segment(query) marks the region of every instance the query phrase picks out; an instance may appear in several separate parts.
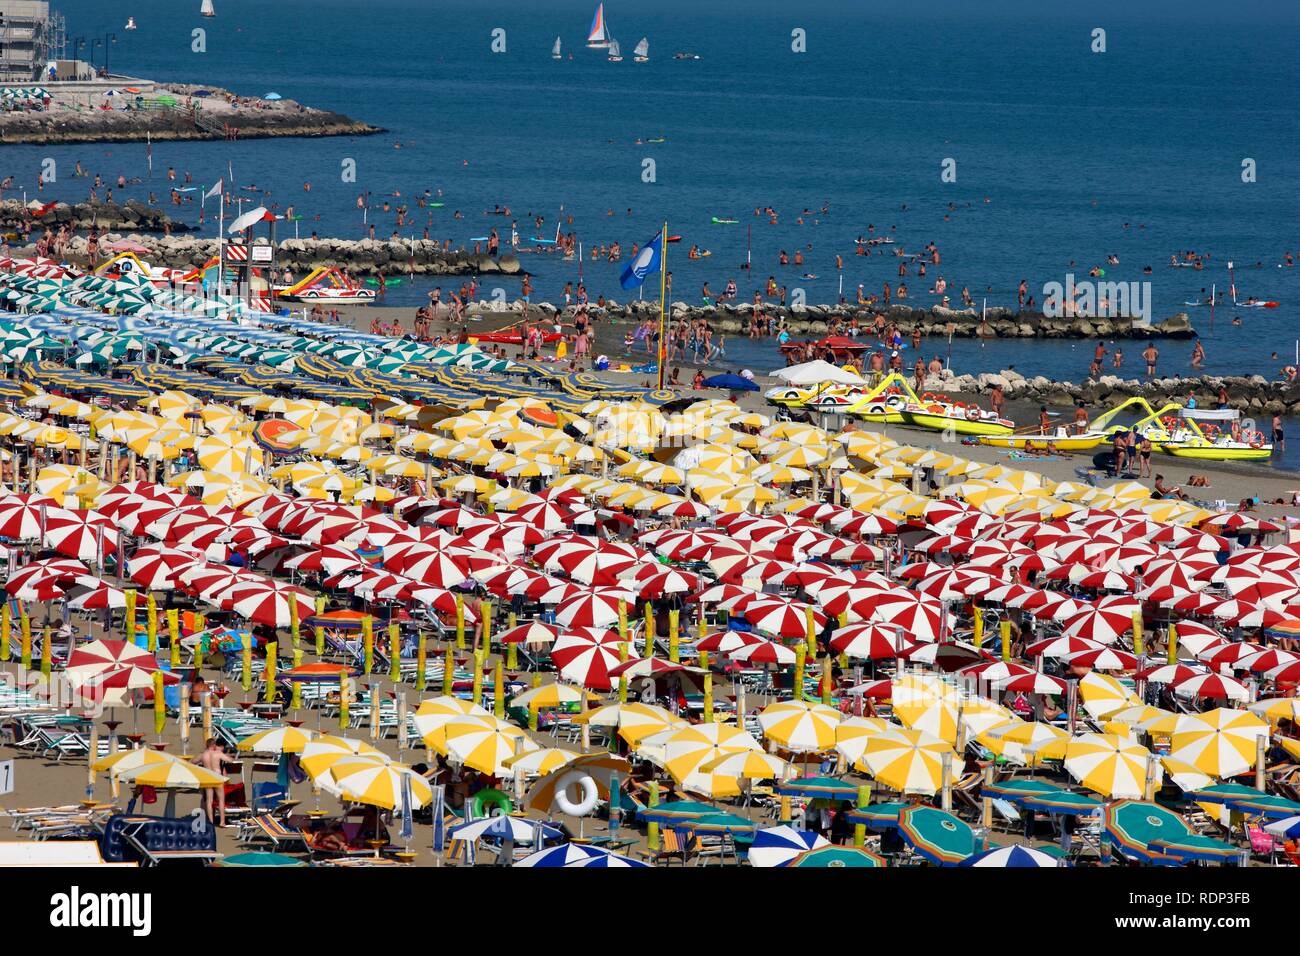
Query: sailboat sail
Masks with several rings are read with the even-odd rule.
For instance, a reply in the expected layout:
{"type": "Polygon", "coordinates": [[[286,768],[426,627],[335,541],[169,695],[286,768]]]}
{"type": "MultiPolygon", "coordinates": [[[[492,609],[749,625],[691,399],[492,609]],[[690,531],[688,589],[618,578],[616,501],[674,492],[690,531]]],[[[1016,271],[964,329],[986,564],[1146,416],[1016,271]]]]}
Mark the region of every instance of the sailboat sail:
{"type": "Polygon", "coordinates": [[[215,17],[215,11],[213,3],[213,0],[202,0],[201,9],[201,15],[205,17],[215,17]]]}
{"type": "Polygon", "coordinates": [[[561,39],[557,36],[552,49],[552,58],[559,59],[561,58],[561,39]]]}
{"type": "Polygon", "coordinates": [[[620,47],[617,40],[611,40],[608,46],[608,58],[611,60],[622,60],[620,47]]]}
{"type": "Polygon", "coordinates": [[[636,45],[634,49],[634,57],[639,60],[648,60],[648,39],[643,37],[636,45]]]}
{"type": "Polygon", "coordinates": [[[587,43],[588,47],[597,48],[608,48],[610,41],[610,34],[605,19],[603,9],[603,3],[600,3],[594,15],[587,43]]]}

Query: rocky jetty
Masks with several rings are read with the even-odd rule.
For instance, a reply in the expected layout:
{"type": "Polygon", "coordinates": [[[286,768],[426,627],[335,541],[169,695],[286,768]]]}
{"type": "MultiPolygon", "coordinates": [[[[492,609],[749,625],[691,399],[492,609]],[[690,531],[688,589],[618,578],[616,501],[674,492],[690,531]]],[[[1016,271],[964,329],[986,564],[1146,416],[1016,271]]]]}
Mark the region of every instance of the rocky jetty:
{"type": "MultiPolygon", "coordinates": [[[[70,223],[74,229],[88,229],[92,227],[117,232],[185,232],[193,228],[183,222],[172,219],[163,209],[151,207],[137,200],[130,200],[120,204],[113,202],[58,203],[43,215],[33,221],[33,231],[47,227],[55,229],[70,223]]],[[[0,230],[14,230],[29,212],[19,199],[0,200],[0,230]]]]}
{"type": "MultiPolygon", "coordinates": [[[[832,323],[838,317],[841,331],[854,319],[860,328],[869,327],[879,312],[910,336],[911,329],[918,326],[924,336],[970,338],[982,335],[991,338],[1024,338],[1111,339],[1192,338],[1196,333],[1187,314],[1180,312],[1154,324],[1128,318],[1051,318],[1038,313],[1014,313],[1004,308],[990,308],[984,317],[976,310],[957,310],[940,307],[926,309],[895,305],[882,309],[853,305],[840,306],[816,305],[785,307],[763,306],[763,316],[776,316],[795,338],[820,338],[832,334],[832,323]]],[[[707,320],[714,329],[730,335],[747,334],[754,307],[751,303],[703,307],[678,301],[671,304],[671,319],[707,320]]],[[[607,301],[604,314],[615,320],[635,321],[659,315],[657,301],[625,303],[607,301]]],[[[554,314],[559,311],[552,303],[534,303],[530,311],[554,314]]]]}
{"type": "Polygon", "coordinates": [[[159,84],[157,93],[169,96],[169,102],[153,94],[132,98],[120,94],[113,109],[94,108],[57,91],[47,110],[0,112],[0,143],[40,144],[142,141],[148,136],[155,140],[197,140],[370,135],[384,131],[335,112],[311,108],[289,99],[270,101],[238,96],[220,88],[207,87],[203,97],[193,95],[204,88],[183,84],[159,84]]]}
{"type": "MultiPolygon", "coordinates": [[[[524,271],[517,257],[507,253],[498,258],[456,250],[444,250],[441,244],[433,241],[346,240],[322,238],[318,239],[290,239],[278,244],[275,262],[277,268],[287,267],[299,274],[319,266],[337,266],[357,276],[390,276],[521,276],[524,271]]],[[[163,236],[139,233],[124,234],[110,231],[101,235],[101,248],[124,239],[147,250],[139,255],[152,265],[180,269],[201,265],[217,255],[218,239],[192,236],[163,236]]],[[[76,236],[69,242],[66,259],[77,267],[88,265],[86,236],[76,236]]],[[[34,245],[11,249],[11,254],[20,257],[35,255],[34,245]]]]}
{"type": "Polygon", "coordinates": [[[1220,388],[1226,388],[1229,406],[1254,417],[1276,414],[1300,415],[1300,384],[1282,380],[1269,380],[1261,376],[1226,376],[1172,377],[1147,380],[1127,379],[1106,375],[1079,383],[1052,380],[1044,376],[1025,377],[1011,368],[997,373],[955,375],[948,369],[943,376],[929,376],[924,389],[937,393],[956,394],[982,394],[1000,385],[1008,399],[1047,405],[1051,407],[1072,406],[1081,401],[1090,409],[1099,410],[1134,396],[1142,396],[1155,407],[1170,402],[1185,403],[1189,395],[1195,397],[1199,407],[1217,408],[1220,388]]]}

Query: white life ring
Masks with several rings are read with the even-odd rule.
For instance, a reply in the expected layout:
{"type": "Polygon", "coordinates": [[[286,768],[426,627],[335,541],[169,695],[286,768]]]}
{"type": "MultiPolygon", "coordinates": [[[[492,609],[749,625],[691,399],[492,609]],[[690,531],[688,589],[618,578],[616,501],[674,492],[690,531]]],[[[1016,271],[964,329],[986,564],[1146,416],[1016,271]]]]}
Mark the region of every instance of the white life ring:
{"type": "Polygon", "coordinates": [[[597,783],[590,775],[579,770],[572,770],[562,775],[555,785],[552,805],[563,814],[576,817],[585,817],[594,810],[598,799],[597,783]],[[570,799],[569,792],[575,785],[581,789],[581,800],[575,801],[570,799]]]}

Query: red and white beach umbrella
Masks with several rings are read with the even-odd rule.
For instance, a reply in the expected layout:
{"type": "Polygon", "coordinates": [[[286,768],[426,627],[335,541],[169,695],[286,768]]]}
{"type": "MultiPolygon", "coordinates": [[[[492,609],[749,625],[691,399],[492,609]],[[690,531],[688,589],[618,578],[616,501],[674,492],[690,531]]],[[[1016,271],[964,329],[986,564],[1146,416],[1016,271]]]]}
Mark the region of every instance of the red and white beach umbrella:
{"type": "Polygon", "coordinates": [[[925,596],[903,591],[895,591],[871,599],[871,619],[882,623],[896,625],[915,641],[926,642],[937,641],[941,635],[943,616],[942,604],[925,596]]]}
{"type": "Polygon", "coordinates": [[[728,654],[748,644],[762,643],[766,640],[759,635],[749,631],[743,631],[725,630],[712,633],[696,642],[697,650],[713,653],[728,654]]]}
{"type": "Polygon", "coordinates": [[[549,645],[556,641],[561,634],[560,628],[538,621],[530,621],[507,630],[498,635],[497,640],[505,644],[549,645]]]}
{"type": "MultiPolygon", "coordinates": [[[[93,689],[94,694],[85,695],[96,699],[103,692],[153,688],[154,674],[160,668],[153,654],[131,642],[119,640],[96,640],[78,646],[69,657],[66,669],[66,677],[72,687],[78,690],[93,689]]],[[[164,672],[164,683],[179,683],[179,675],[164,672]]]]}
{"type": "Polygon", "coordinates": [[[13,494],[0,499],[0,536],[17,541],[35,541],[40,538],[42,531],[42,511],[47,516],[53,510],[59,507],[55,500],[44,495],[32,494],[13,494]]]}
{"type": "Polygon", "coordinates": [[[1085,667],[1097,670],[1135,670],[1138,665],[1137,658],[1132,654],[1107,647],[1098,649],[1086,650],[1070,655],[1064,659],[1071,667],[1085,667]]]}
{"type": "Polygon", "coordinates": [[[596,627],[573,627],[557,638],[550,648],[550,656],[565,679],[594,690],[610,690],[613,685],[608,671],[620,662],[620,638],[616,632],[596,627]]]}
{"type": "Polygon", "coordinates": [[[298,605],[298,620],[304,620],[315,613],[314,604],[302,593],[294,589],[273,587],[269,585],[243,584],[231,588],[220,595],[220,606],[237,614],[249,621],[276,627],[289,627],[291,623],[290,601],[298,605]]]}
{"type": "Polygon", "coordinates": [[[750,664],[788,666],[795,663],[796,659],[795,651],[784,645],[771,641],[761,641],[745,645],[729,652],[729,656],[734,660],[750,664]]]}
{"type": "Polygon", "coordinates": [[[556,614],[556,621],[565,628],[582,627],[601,628],[616,624],[619,619],[618,607],[619,595],[628,593],[611,589],[593,589],[583,591],[561,604],[556,614]]]}
{"type": "Polygon", "coordinates": [[[1016,676],[999,685],[1000,690],[1033,694],[1046,694],[1061,695],[1067,693],[1067,685],[1065,681],[1059,678],[1038,672],[1016,676]]]}
{"type": "Polygon", "coordinates": [[[1249,700],[1249,693],[1246,687],[1238,681],[1223,675],[1210,673],[1198,675],[1172,685],[1172,689],[1180,696],[1221,700],[1232,700],[1244,702],[1249,700]]]}
{"type": "Polygon", "coordinates": [[[1145,669],[1141,670],[1135,675],[1137,679],[1168,685],[1176,684],[1207,673],[1204,669],[1181,664],[1158,663],[1145,669]]]}
{"type": "Polygon", "coordinates": [[[743,616],[755,629],[775,636],[792,638],[805,636],[808,629],[808,611],[811,607],[814,629],[819,632],[828,619],[823,611],[801,602],[787,601],[769,596],[749,603],[744,609],[743,616]]]}
{"type": "Polygon", "coordinates": [[[1132,629],[1132,615],[1096,607],[1092,607],[1081,611],[1066,620],[1062,629],[1062,637],[1080,637],[1106,644],[1113,643],[1132,629]]]}
{"type": "Polygon", "coordinates": [[[201,565],[201,561],[193,552],[160,546],[138,548],[127,561],[128,574],[131,580],[146,590],[163,590],[177,587],[180,572],[201,565]]]}
{"type": "Polygon", "coordinates": [[[685,594],[698,590],[701,582],[697,575],[674,568],[667,568],[657,564],[642,564],[635,573],[621,581],[623,585],[635,591],[643,598],[656,599],[668,594],[685,594]]]}
{"type": "Polygon", "coordinates": [[[865,660],[886,659],[898,656],[913,644],[898,627],[872,623],[861,623],[840,628],[832,634],[830,644],[833,649],[850,657],[865,660]]]}
{"type": "Polygon", "coordinates": [[[1058,636],[1037,641],[1030,644],[1024,649],[1027,657],[1046,657],[1060,659],[1067,658],[1071,655],[1104,648],[1105,644],[1085,638],[1058,636]]]}
{"type": "Polygon", "coordinates": [[[284,570],[295,570],[301,572],[320,572],[328,576],[351,570],[358,570],[367,563],[352,549],[339,545],[326,545],[287,560],[283,565],[284,570]]]}

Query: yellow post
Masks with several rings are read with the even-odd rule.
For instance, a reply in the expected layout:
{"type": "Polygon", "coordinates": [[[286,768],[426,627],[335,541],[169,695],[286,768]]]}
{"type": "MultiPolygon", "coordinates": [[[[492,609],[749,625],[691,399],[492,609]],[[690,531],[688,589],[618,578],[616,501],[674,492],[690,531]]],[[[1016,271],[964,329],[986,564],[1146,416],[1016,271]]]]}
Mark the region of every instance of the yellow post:
{"type": "Polygon", "coordinates": [[[707,635],[707,623],[703,606],[701,605],[697,607],[697,640],[703,640],[707,635]]]}
{"type": "Polygon", "coordinates": [[[1167,652],[1167,663],[1173,665],[1177,663],[1178,633],[1176,624],[1170,623],[1168,627],[1167,652]]]}
{"type": "Polygon", "coordinates": [[[973,617],[973,644],[977,649],[982,648],[984,635],[984,618],[983,609],[978,606],[974,608],[973,617]]]}
{"type": "Polygon", "coordinates": [[[297,681],[292,681],[291,685],[292,691],[290,706],[292,710],[296,712],[301,709],[301,682],[297,681]]]}
{"type": "Polygon", "coordinates": [[[19,602],[20,618],[21,642],[21,663],[24,671],[29,671],[31,667],[31,623],[24,604],[19,602]]]}
{"type": "Polygon", "coordinates": [[[832,657],[828,654],[823,659],[821,681],[821,703],[825,705],[830,705],[832,700],[833,679],[832,672],[832,657]]]}
{"type": "Polygon", "coordinates": [[[274,702],[276,694],[276,685],[275,680],[278,657],[278,642],[267,642],[266,649],[266,660],[264,670],[264,681],[265,685],[264,698],[267,703],[274,702]]]}
{"type": "Polygon", "coordinates": [[[620,598],[617,603],[618,613],[618,626],[617,631],[621,641],[626,642],[628,635],[628,622],[627,605],[625,599],[620,598]]]}
{"type": "Polygon", "coordinates": [[[679,622],[680,612],[676,609],[669,609],[669,660],[674,663],[679,663],[679,622]]]}
{"type": "Polygon", "coordinates": [[[154,694],[153,705],[155,734],[161,738],[166,722],[166,708],[164,690],[164,676],[162,671],[155,671],[153,675],[153,688],[154,694]]]}
{"type": "Polygon", "coordinates": [[[498,656],[494,671],[494,715],[499,719],[503,719],[505,715],[504,680],[504,671],[502,662],[498,656]]]}
{"type": "MultiPolygon", "coordinates": [[[[537,731],[538,727],[539,709],[535,704],[530,702],[528,709],[528,727],[530,731],[537,731]]],[[[539,673],[534,672],[532,676],[531,685],[534,688],[539,687],[541,683],[541,677],[539,673]]]]}
{"type": "MultiPolygon", "coordinates": [[[[660,850],[660,841],[659,826],[655,821],[647,824],[647,845],[649,850],[655,854],[660,850]]],[[[648,806],[652,808],[659,805],[659,782],[651,780],[648,801],[648,806]]]]}
{"type": "Polygon", "coordinates": [[[151,591],[147,596],[146,602],[147,622],[147,649],[152,653],[157,651],[157,632],[158,628],[157,603],[154,595],[151,591]]]}
{"type": "Polygon", "coordinates": [[[7,661],[10,657],[11,625],[11,610],[10,601],[6,598],[0,608],[0,661],[7,661]]]}
{"type": "Polygon", "coordinates": [[[292,666],[296,668],[302,665],[303,659],[303,650],[300,648],[296,648],[292,650],[292,666]]]}
{"type": "MultiPolygon", "coordinates": [[[[315,652],[318,657],[323,656],[324,652],[324,626],[318,623],[314,627],[315,652]]],[[[325,607],[325,599],[318,596],[315,601],[316,613],[317,617],[323,616],[325,607]]]]}
{"type": "Polygon", "coordinates": [[[426,688],[427,646],[427,635],[421,628],[417,635],[417,669],[415,685],[417,692],[423,693],[426,688]]]}
{"type": "Polygon", "coordinates": [[[447,643],[444,649],[444,671],[442,691],[444,696],[449,696],[453,693],[454,665],[453,648],[451,644],[447,643]]]}
{"type": "Polygon", "coordinates": [[[297,648],[300,640],[300,618],[297,600],[289,600],[289,606],[290,616],[291,648],[297,648]]]}
{"type": "Polygon", "coordinates": [[[494,604],[490,601],[483,601],[481,604],[482,618],[481,624],[482,632],[482,648],[485,653],[491,653],[492,622],[494,610],[494,604]]]}
{"type": "Polygon", "coordinates": [[[373,668],[373,652],[374,648],[373,619],[370,615],[366,615],[361,620],[364,658],[364,674],[371,675],[373,668]]]}
{"type": "Polygon", "coordinates": [[[645,631],[645,643],[643,657],[652,657],[654,652],[654,643],[657,629],[655,617],[651,603],[647,601],[644,609],[645,631]]]}
{"type": "MultiPolygon", "coordinates": [[[[196,674],[202,670],[204,659],[204,649],[201,637],[196,643],[194,650],[194,665],[196,674]]],[[[200,625],[197,633],[202,633],[204,628],[200,625]]]]}
{"type": "Polygon", "coordinates": [[[1140,611],[1135,611],[1132,615],[1132,635],[1133,651],[1134,655],[1140,658],[1144,655],[1144,640],[1142,615],[1140,611]]]}
{"type": "Polygon", "coordinates": [[[805,645],[801,644],[795,647],[796,662],[795,663],[793,687],[794,699],[799,700],[804,700],[804,688],[803,690],[805,664],[807,649],[805,645]]]}
{"type": "Polygon", "coordinates": [[[817,635],[813,607],[809,605],[805,607],[806,629],[806,640],[807,654],[811,656],[815,656],[817,648],[817,635]]]}
{"type": "Polygon", "coordinates": [[[706,724],[714,721],[713,676],[709,667],[709,656],[707,651],[699,651],[699,665],[704,670],[703,681],[703,719],[706,724]]]}
{"type": "Polygon", "coordinates": [[[129,642],[134,642],[136,630],[136,608],[138,593],[134,588],[128,588],[125,592],[124,626],[125,632],[125,639],[129,642]]]}
{"type": "Polygon", "coordinates": [[[1004,618],[1000,623],[1001,651],[1001,659],[1004,661],[1011,661],[1011,622],[1004,618]]]}
{"type": "MultiPolygon", "coordinates": [[[[518,644],[512,641],[508,646],[506,667],[512,672],[518,670],[518,644]]],[[[517,625],[517,615],[513,610],[508,613],[508,630],[512,631],[517,625]]]]}
{"type": "Polygon", "coordinates": [[[388,630],[390,662],[389,680],[396,684],[401,681],[400,662],[400,625],[395,621],[390,623],[388,630]]]}
{"type": "Polygon", "coordinates": [[[474,704],[481,706],[482,700],[482,674],[484,661],[482,648],[474,652],[473,659],[473,681],[472,700],[474,704]]]}
{"type": "Polygon", "coordinates": [[[340,679],[340,695],[339,728],[340,734],[345,733],[349,727],[350,719],[350,678],[343,676],[340,679]]]}
{"type": "Polygon", "coordinates": [[[170,645],[170,662],[173,669],[179,668],[181,661],[181,640],[179,611],[172,607],[166,612],[170,645]]]}
{"type": "MultiPolygon", "coordinates": [[[[856,801],[856,808],[861,810],[869,806],[871,797],[871,789],[869,785],[861,785],[858,789],[856,801]]],[[[866,828],[865,824],[855,823],[853,841],[855,846],[861,847],[865,845],[866,828]]]]}
{"type": "Polygon", "coordinates": [[[48,678],[51,672],[52,666],[52,637],[50,625],[46,624],[43,629],[40,665],[40,670],[41,674],[48,678]]]}
{"type": "Polygon", "coordinates": [[[370,701],[369,732],[372,740],[378,740],[380,736],[381,698],[377,685],[369,686],[370,701]]]}
{"type": "Polygon", "coordinates": [[[241,685],[246,694],[251,689],[251,660],[252,656],[251,643],[251,636],[246,634],[242,637],[242,652],[241,685]]]}
{"type": "MultiPolygon", "coordinates": [[[[627,703],[628,699],[628,681],[625,675],[620,674],[618,687],[619,703],[627,703]]],[[[629,657],[629,643],[625,638],[619,647],[619,652],[620,662],[626,662],[629,657]]]]}
{"type": "Polygon", "coordinates": [[[792,803],[790,795],[784,794],[780,796],[779,807],[779,823],[788,824],[792,821],[792,803]]]}
{"type": "Polygon", "coordinates": [[[463,593],[458,591],[455,596],[456,606],[456,648],[460,650],[465,649],[465,625],[464,600],[463,593]]]}

